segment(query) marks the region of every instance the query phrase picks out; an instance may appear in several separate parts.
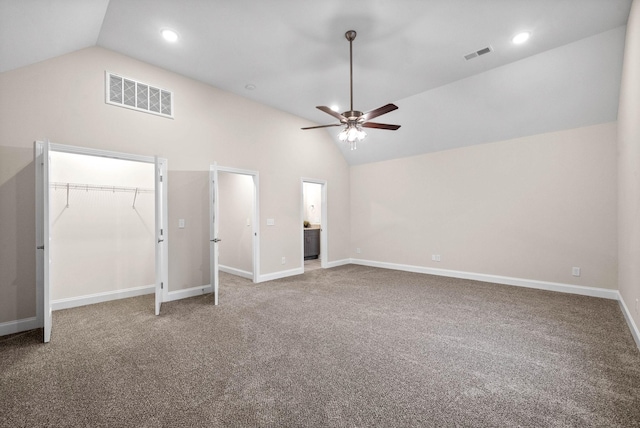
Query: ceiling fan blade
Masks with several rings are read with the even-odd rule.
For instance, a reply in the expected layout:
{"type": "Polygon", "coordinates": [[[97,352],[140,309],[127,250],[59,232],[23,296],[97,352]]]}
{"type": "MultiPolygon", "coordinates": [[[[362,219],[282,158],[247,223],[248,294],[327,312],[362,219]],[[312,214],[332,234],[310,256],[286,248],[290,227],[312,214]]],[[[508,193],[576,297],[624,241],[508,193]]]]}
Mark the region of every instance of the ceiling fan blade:
{"type": "Polygon", "coordinates": [[[399,108],[395,105],[391,103],[390,103],[386,105],[370,111],[363,114],[362,116],[364,119],[366,121],[385,114],[397,109],[399,108]]]}
{"type": "Polygon", "coordinates": [[[346,122],[347,118],[343,116],[343,115],[339,113],[334,111],[328,107],[324,106],[316,106],[316,108],[338,119],[338,120],[346,122]]]}
{"type": "Polygon", "coordinates": [[[378,123],[374,122],[365,122],[361,125],[362,127],[371,128],[383,129],[392,130],[396,130],[400,128],[400,125],[395,125],[378,123]]]}
{"type": "Polygon", "coordinates": [[[330,127],[339,126],[343,126],[343,124],[331,124],[327,125],[323,125],[300,128],[303,130],[315,129],[320,128],[330,127]]]}

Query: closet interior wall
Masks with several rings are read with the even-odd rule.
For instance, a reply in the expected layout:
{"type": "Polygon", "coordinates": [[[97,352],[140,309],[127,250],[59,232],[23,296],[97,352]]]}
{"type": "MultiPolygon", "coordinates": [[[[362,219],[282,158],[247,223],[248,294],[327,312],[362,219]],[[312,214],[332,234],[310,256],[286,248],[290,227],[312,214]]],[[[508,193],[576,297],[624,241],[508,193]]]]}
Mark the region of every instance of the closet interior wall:
{"type": "Polygon", "coordinates": [[[219,270],[251,279],[253,275],[253,229],[252,225],[254,194],[254,184],[252,176],[243,174],[219,171],[218,176],[219,212],[219,236],[222,240],[219,244],[220,253],[219,260],[219,270]]]}
{"type": "Polygon", "coordinates": [[[50,196],[51,212],[51,297],[53,302],[63,299],[71,299],[101,293],[117,292],[145,286],[153,287],[155,280],[154,235],[155,220],[154,177],[154,165],[147,163],[60,152],[51,152],[51,183],[50,196]]]}

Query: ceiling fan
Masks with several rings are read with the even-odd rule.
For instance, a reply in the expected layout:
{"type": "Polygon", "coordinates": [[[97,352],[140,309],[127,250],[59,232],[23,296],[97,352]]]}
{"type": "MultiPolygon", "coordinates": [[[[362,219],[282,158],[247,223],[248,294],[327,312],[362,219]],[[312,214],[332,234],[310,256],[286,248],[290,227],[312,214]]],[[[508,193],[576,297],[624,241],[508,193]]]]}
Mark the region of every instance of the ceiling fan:
{"type": "Polygon", "coordinates": [[[347,141],[350,145],[351,150],[356,149],[356,142],[364,139],[366,135],[362,128],[370,128],[394,130],[400,129],[400,125],[395,125],[385,124],[369,121],[372,119],[397,109],[399,108],[391,103],[365,113],[353,110],[353,72],[352,49],[352,43],[357,34],[355,30],[350,30],[345,33],[345,38],[349,41],[350,59],[350,110],[341,114],[325,106],[317,106],[316,108],[338,119],[341,123],[307,127],[301,128],[304,130],[338,126],[345,126],[338,136],[341,141],[347,141]]]}

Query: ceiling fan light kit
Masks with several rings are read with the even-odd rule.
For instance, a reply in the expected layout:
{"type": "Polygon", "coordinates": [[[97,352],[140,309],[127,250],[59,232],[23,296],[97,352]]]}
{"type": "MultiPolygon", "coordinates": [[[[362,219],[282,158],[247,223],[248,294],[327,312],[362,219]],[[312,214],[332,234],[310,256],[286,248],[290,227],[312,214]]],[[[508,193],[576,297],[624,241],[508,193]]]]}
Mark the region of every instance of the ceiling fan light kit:
{"type": "Polygon", "coordinates": [[[401,125],[394,125],[371,122],[369,120],[397,109],[399,108],[391,103],[365,113],[353,110],[353,71],[352,48],[352,43],[357,34],[355,30],[350,30],[345,33],[345,38],[349,41],[350,53],[350,110],[341,114],[336,112],[330,108],[325,106],[317,106],[318,109],[338,119],[340,123],[336,124],[322,125],[302,128],[303,130],[314,129],[336,126],[344,126],[343,130],[338,134],[338,139],[343,142],[348,142],[351,150],[355,150],[357,142],[363,140],[367,135],[362,128],[373,128],[391,130],[397,130],[401,125]]]}

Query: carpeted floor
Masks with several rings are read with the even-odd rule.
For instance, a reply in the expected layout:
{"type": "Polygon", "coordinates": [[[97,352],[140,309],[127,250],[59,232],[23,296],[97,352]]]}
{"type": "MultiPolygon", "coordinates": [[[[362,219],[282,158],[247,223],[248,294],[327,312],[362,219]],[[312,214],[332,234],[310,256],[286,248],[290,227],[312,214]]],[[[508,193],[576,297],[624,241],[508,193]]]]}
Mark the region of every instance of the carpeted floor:
{"type": "Polygon", "coordinates": [[[456,426],[625,427],[640,426],[640,356],[616,301],[448,278],[350,265],[260,284],[221,273],[220,306],[213,306],[211,295],[163,304],[161,316],[154,316],[152,295],[55,312],[51,344],[40,344],[41,330],[0,338],[0,427],[219,427],[223,426],[308,427],[403,427],[456,426]]]}

